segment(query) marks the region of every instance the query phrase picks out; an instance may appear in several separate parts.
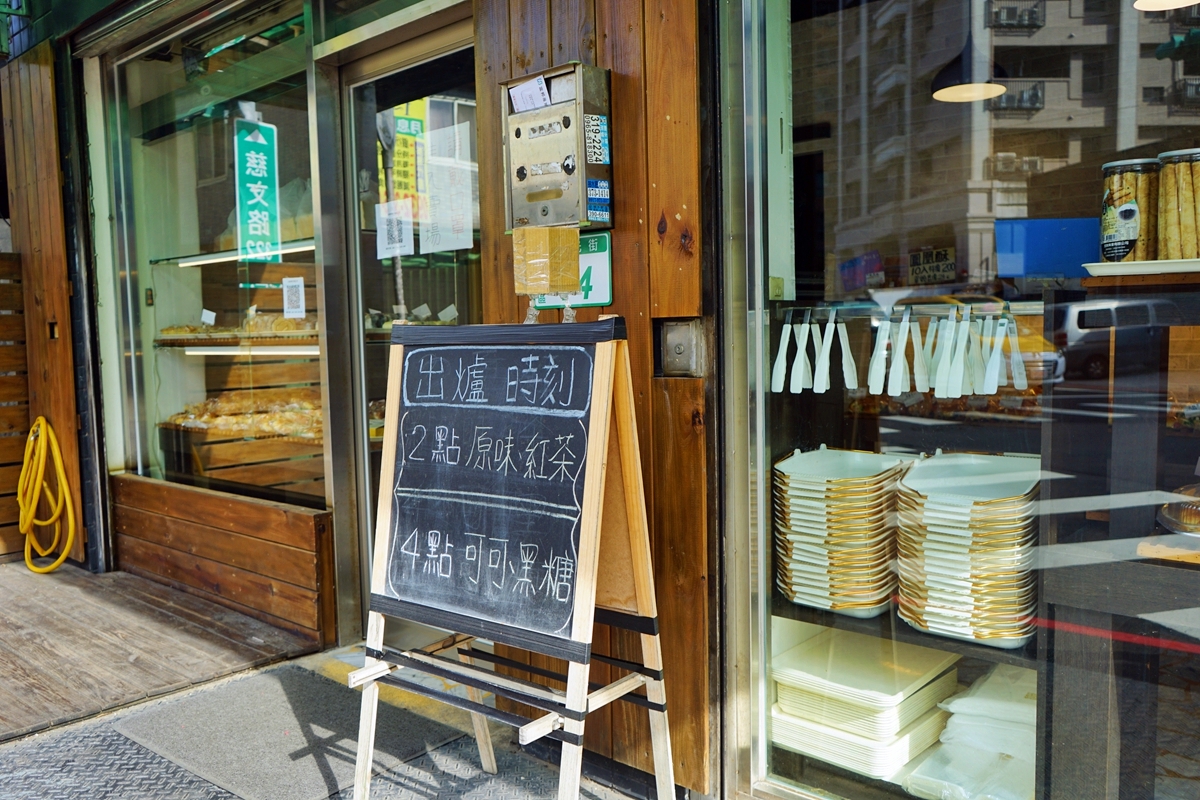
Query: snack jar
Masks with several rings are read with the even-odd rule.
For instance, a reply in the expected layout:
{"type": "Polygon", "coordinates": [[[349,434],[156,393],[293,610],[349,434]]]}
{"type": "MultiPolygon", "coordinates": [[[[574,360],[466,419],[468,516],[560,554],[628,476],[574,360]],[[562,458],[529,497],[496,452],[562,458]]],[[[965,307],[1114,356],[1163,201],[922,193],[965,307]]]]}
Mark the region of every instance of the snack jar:
{"type": "Polygon", "coordinates": [[[1156,159],[1130,159],[1103,164],[1104,187],[1100,223],[1101,236],[1100,243],[1101,259],[1106,262],[1145,261],[1156,259],[1161,247],[1158,208],[1160,201],[1160,162],[1156,159]]]}
{"type": "Polygon", "coordinates": [[[1196,197],[1200,190],[1200,148],[1172,151],[1160,154],[1161,169],[1159,187],[1159,198],[1158,259],[1195,259],[1200,257],[1200,221],[1197,217],[1200,207],[1196,197]]]}

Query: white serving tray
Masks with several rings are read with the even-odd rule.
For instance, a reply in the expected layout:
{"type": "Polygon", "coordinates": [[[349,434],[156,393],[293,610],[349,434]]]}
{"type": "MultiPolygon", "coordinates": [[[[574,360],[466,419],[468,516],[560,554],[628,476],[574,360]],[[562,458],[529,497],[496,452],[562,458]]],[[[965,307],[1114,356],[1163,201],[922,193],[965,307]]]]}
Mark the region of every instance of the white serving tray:
{"type": "Polygon", "coordinates": [[[788,714],[777,703],[771,710],[772,740],[775,744],[875,778],[887,779],[936,742],[949,717],[948,713],[936,707],[932,708],[893,737],[881,741],[851,734],[835,728],[788,714]]]}
{"type": "Polygon", "coordinates": [[[893,708],[959,660],[957,654],[837,629],[829,629],[775,658],[772,664],[772,677],[777,681],[816,693],[838,697],[844,701],[877,709],[893,708]]]}
{"type": "Polygon", "coordinates": [[[962,515],[967,519],[973,503],[1025,497],[1036,487],[1040,478],[1040,460],[1022,456],[993,456],[962,453],[937,454],[916,463],[901,480],[901,485],[926,497],[926,508],[933,502],[935,506],[952,503],[964,505],[962,515]]]}
{"type": "Polygon", "coordinates": [[[878,711],[843,702],[838,699],[811,693],[782,684],[777,685],[778,705],[785,713],[870,739],[885,740],[894,736],[926,713],[935,705],[957,692],[957,671],[953,668],[911,696],[897,707],[878,711]]]}
{"type": "Polygon", "coordinates": [[[1168,260],[1087,263],[1083,265],[1090,275],[1098,277],[1105,276],[1123,276],[1157,274],[1191,273],[1200,272],[1200,259],[1178,259],[1168,260]]]}
{"type": "Polygon", "coordinates": [[[843,479],[864,479],[895,469],[910,459],[893,456],[857,451],[828,449],[823,443],[818,450],[805,452],[797,451],[776,463],[775,469],[787,476],[818,485],[823,485],[828,481],[843,479]]]}

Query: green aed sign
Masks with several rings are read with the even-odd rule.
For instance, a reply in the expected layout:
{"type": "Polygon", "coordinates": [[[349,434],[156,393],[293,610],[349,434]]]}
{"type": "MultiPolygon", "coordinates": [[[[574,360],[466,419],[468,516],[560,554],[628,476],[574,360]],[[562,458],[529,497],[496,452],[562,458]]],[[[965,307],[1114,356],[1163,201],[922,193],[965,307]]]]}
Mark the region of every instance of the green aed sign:
{"type": "Polygon", "coordinates": [[[281,262],[281,235],[278,179],[277,130],[274,125],[242,119],[235,119],[235,154],[237,211],[238,251],[241,261],[281,262]]]}

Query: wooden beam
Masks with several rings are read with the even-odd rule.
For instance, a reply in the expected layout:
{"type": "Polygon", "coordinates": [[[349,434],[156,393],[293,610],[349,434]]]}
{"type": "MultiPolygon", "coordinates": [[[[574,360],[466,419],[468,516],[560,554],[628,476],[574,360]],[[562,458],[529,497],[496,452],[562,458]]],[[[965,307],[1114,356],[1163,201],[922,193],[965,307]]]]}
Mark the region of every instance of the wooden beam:
{"type": "Polygon", "coordinates": [[[555,713],[548,713],[517,729],[519,742],[523,747],[563,727],[563,717],[555,713]]]}
{"type": "Polygon", "coordinates": [[[631,673],[598,690],[592,692],[588,695],[587,706],[589,713],[603,707],[625,695],[646,684],[647,677],[639,673],[631,673]]]}
{"type": "Polygon", "coordinates": [[[376,662],[351,672],[348,677],[348,687],[355,688],[373,682],[399,668],[401,668],[383,661],[376,662]]]}

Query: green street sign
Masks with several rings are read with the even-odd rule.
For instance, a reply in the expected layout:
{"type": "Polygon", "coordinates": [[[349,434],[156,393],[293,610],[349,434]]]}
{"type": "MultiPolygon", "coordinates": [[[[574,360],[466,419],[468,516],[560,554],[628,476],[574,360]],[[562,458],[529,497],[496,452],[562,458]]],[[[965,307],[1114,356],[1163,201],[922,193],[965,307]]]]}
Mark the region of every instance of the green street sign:
{"type": "Polygon", "coordinates": [[[242,119],[235,119],[235,149],[238,249],[240,259],[246,261],[281,263],[281,234],[278,181],[277,131],[274,125],[242,119]]]}
{"type": "MultiPolygon", "coordinates": [[[[569,303],[572,308],[609,306],[613,302],[612,281],[611,232],[604,232],[580,234],[580,291],[569,295],[569,303]]],[[[536,309],[560,309],[565,307],[562,299],[556,295],[536,295],[531,298],[536,309]]]]}

